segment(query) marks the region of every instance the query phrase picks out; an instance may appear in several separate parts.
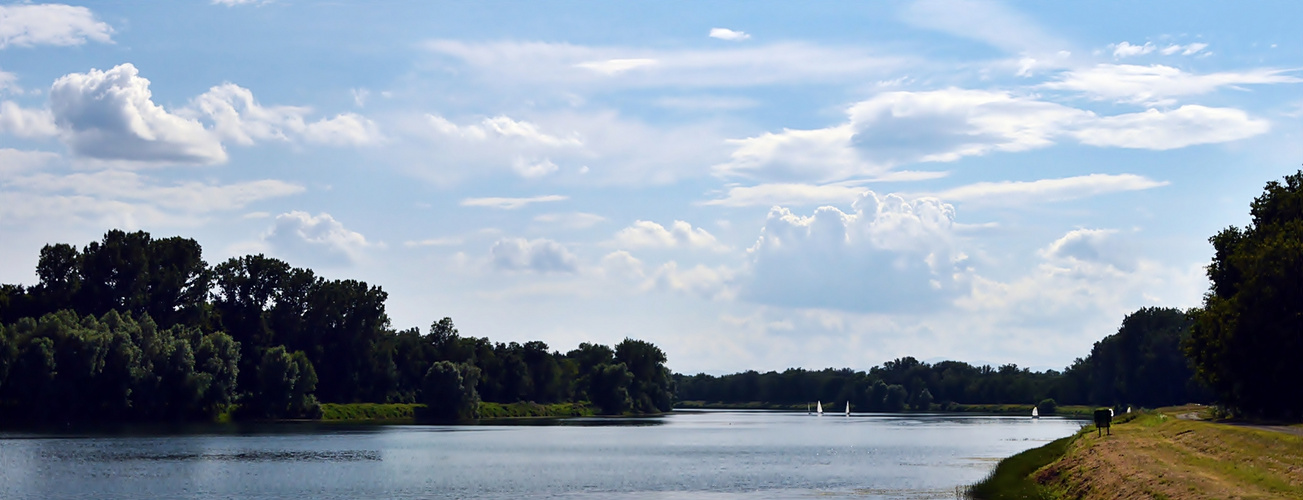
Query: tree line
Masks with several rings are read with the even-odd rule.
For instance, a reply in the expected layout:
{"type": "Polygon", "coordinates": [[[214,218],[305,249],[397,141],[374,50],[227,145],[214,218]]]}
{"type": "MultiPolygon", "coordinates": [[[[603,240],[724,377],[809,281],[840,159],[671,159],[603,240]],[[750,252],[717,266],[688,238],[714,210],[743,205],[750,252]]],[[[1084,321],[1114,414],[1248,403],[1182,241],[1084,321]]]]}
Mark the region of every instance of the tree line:
{"type": "Polygon", "coordinates": [[[799,405],[814,401],[847,401],[860,410],[893,412],[947,407],[951,404],[1036,404],[1050,398],[1057,404],[1117,406],[1127,404],[1152,407],[1207,400],[1206,390],[1192,380],[1192,372],[1180,346],[1189,335],[1191,321],[1186,313],[1177,309],[1145,308],[1128,315],[1117,332],[1096,343],[1087,357],[1080,358],[1064,370],[1034,371],[1011,364],[995,367],[987,365],[975,366],[961,361],[922,362],[913,357],[902,357],[861,372],[847,368],[816,371],[799,369],[762,373],[753,371],[721,376],[706,375],[675,376],[680,399],[730,403],[761,402],[784,405],[799,405]]]}
{"type": "Polygon", "coordinates": [[[81,249],[65,244],[46,245],[40,252],[36,286],[0,285],[0,415],[13,419],[197,419],[238,408],[237,416],[256,418],[300,418],[319,414],[318,402],[421,402],[438,418],[473,417],[478,402],[590,402],[602,414],[649,413],[670,410],[673,390],[664,352],[649,342],[627,339],[613,347],[585,343],[567,353],[552,350],[544,342],[506,343],[460,336],[450,317],[435,321],[428,331],[392,329],[385,309],[386,291],[356,280],[328,280],[274,258],[250,254],[209,267],[196,240],[178,237],[155,239],[148,233],[113,230],[81,249]]]}

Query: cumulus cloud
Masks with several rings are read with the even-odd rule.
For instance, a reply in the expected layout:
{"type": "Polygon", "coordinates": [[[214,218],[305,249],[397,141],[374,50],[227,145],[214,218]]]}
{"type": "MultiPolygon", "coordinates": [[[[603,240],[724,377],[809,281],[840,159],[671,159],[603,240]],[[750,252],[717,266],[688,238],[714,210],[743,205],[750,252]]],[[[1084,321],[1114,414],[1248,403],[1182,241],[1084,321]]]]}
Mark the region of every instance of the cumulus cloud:
{"type": "Polygon", "coordinates": [[[0,50],[12,46],[29,47],[39,45],[72,46],[85,44],[88,40],[103,43],[111,43],[112,28],[107,24],[97,20],[91,10],[85,7],[56,4],[43,4],[29,5],[20,4],[0,6],[0,50]]]}
{"type": "Polygon", "coordinates": [[[695,228],[685,221],[674,221],[668,229],[655,222],[638,220],[628,227],[621,230],[615,234],[615,244],[631,248],[695,248],[719,251],[727,250],[729,248],[717,241],[715,237],[701,227],[695,228]]]}
{"type": "Polygon", "coordinates": [[[1263,68],[1237,72],[1223,72],[1204,74],[1192,74],[1170,66],[1156,65],[1100,64],[1089,68],[1063,72],[1056,80],[1042,84],[1044,88],[1080,92],[1100,100],[1111,100],[1130,103],[1172,104],[1177,97],[1208,94],[1223,88],[1250,85],[1301,83],[1303,79],[1288,74],[1289,70],[1263,68]]]}
{"type": "Polygon", "coordinates": [[[497,197],[467,198],[462,200],[460,204],[461,206],[494,208],[506,210],[512,210],[522,208],[534,203],[554,202],[567,200],[570,197],[562,195],[542,195],[544,196],[526,197],[497,197]]]}
{"type": "Polygon", "coordinates": [[[331,145],[365,145],[377,143],[382,139],[376,125],[370,120],[352,113],[346,113],[310,122],[305,117],[312,112],[311,108],[292,106],[263,106],[256,101],[251,90],[230,83],[226,83],[215,87],[195,98],[183,113],[195,118],[203,117],[213,123],[212,131],[223,140],[243,145],[251,145],[258,141],[286,141],[301,139],[311,143],[331,145]]]}
{"type": "Polygon", "coordinates": [[[150,163],[162,162],[192,164],[210,164],[224,162],[227,157],[218,138],[197,121],[171,113],[153,102],[148,80],[138,75],[138,70],[128,62],[106,71],[93,69],[86,73],[72,73],[57,79],[51,88],[49,96],[52,113],[62,139],[76,155],[98,159],[150,163]]]}
{"type": "Polygon", "coordinates": [[[1199,144],[1228,142],[1264,133],[1270,128],[1267,121],[1251,118],[1242,110],[1191,105],[1168,111],[1151,109],[1144,112],[1107,116],[1030,97],[1004,92],[952,89],[922,92],[887,92],[851,106],[845,123],[826,128],[810,130],[788,130],[729,141],[735,146],[729,161],[713,166],[715,174],[787,182],[793,181],[825,183],[858,177],[882,175],[898,165],[923,162],[946,162],[996,152],[1015,152],[1047,147],[1066,137],[1094,146],[1164,150],[1199,144]]]}
{"type": "Polygon", "coordinates": [[[709,33],[709,37],[729,41],[740,41],[750,39],[751,35],[741,31],[736,31],[725,28],[712,28],[709,33]]]}
{"type": "Polygon", "coordinates": [[[540,273],[575,273],[579,271],[578,258],[563,245],[548,239],[538,239],[530,240],[518,238],[499,239],[490,249],[491,260],[494,267],[501,270],[518,271],[530,271],[540,273]]]}
{"type": "Polygon", "coordinates": [[[751,250],[751,275],[742,285],[740,297],[760,303],[793,307],[818,307],[861,311],[902,312],[930,307],[957,293],[962,285],[966,257],[954,245],[954,207],[934,198],[907,199],[894,194],[881,197],[870,191],[855,202],[851,214],[832,207],[821,207],[809,216],[799,216],[780,206],[771,210],[760,237],[751,250]]]}
{"type": "Polygon", "coordinates": [[[1157,181],[1134,174],[1090,174],[1090,175],[1030,181],[981,182],[953,188],[937,194],[940,199],[956,201],[968,201],[986,204],[1032,204],[1044,202],[1070,200],[1117,192],[1143,190],[1169,185],[1167,181],[1157,181]]]}
{"type": "Polygon", "coordinates": [[[349,230],[327,213],[321,213],[315,216],[303,211],[291,211],[277,216],[271,229],[262,238],[278,251],[293,257],[335,266],[351,265],[361,259],[366,248],[373,246],[362,234],[349,230]]]}
{"type": "Polygon", "coordinates": [[[1133,271],[1137,260],[1136,257],[1125,250],[1116,237],[1117,231],[1109,229],[1075,229],[1056,240],[1038,253],[1043,257],[1052,261],[1071,261],[1103,263],[1125,271],[1133,271]]]}
{"type": "Polygon", "coordinates": [[[48,137],[56,135],[58,131],[52,114],[46,109],[32,109],[24,108],[11,101],[2,101],[0,105],[0,132],[26,138],[48,137]]]}

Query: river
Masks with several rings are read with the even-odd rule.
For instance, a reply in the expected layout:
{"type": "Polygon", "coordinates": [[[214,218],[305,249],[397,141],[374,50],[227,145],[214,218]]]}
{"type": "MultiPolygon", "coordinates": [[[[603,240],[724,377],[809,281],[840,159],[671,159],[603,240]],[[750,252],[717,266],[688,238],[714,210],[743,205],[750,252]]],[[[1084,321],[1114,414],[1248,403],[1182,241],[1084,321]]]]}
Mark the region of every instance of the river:
{"type": "Polygon", "coordinates": [[[817,498],[954,498],[957,487],[978,481],[1002,458],[1077,431],[1080,420],[1000,416],[859,414],[851,416],[757,411],[678,411],[665,416],[644,418],[588,418],[485,425],[443,426],[298,423],[251,425],[220,425],[174,428],[143,427],[78,431],[0,431],[0,499],[22,499],[423,498],[724,499],[817,498]]]}

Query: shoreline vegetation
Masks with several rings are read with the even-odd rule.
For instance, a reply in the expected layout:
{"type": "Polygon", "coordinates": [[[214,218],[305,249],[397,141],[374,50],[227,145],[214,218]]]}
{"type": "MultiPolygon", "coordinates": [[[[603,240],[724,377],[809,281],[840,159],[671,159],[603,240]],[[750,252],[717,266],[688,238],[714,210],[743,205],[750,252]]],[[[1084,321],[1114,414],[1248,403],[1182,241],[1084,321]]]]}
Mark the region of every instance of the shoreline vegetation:
{"type": "MultiPolygon", "coordinates": [[[[933,404],[928,408],[916,408],[907,412],[911,413],[963,413],[1029,416],[1037,405],[1027,404],[952,404],[933,404]]],[[[769,410],[795,412],[807,412],[806,404],[781,404],[761,402],[747,402],[743,403],[690,400],[676,402],[674,406],[676,410],[708,409],[715,410],[769,410]]],[[[1053,411],[1040,413],[1044,416],[1061,416],[1084,417],[1089,416],[1095,407],[1083,405],[1057,405],[1053,411]]],[[[844,407],[834,404],[824,413],[837,413],[844,411],[844,407]]],[[[852,407],[852,412],[861,413],[866,411],[852,407]]]]}
{"type": "Polygon", "coordinates": [[[966,497],[981,500],[1078,498],[1085,499],[1138,498],[1303,498],[1298,485],[1303,483],[1303,427],[1262,425],[1246,420],[1210,420],[1215,409],[1197,404],[1118,415],[1107,435],[1099,436],[1094,425],[1086,425],[1078,433],[1003,459],[986,479],[966,489],[966,497]]]}

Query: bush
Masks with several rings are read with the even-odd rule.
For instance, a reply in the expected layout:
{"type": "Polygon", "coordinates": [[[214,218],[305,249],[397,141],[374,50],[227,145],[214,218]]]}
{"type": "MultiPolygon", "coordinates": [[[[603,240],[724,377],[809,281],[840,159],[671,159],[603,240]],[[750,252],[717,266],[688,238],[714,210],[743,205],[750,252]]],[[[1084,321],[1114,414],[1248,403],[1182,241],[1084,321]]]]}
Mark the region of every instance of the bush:
{"type": "Polygon", "coordinates": [[[1051,398],[1046,398],[1036,405],[1036,406],[1040,415],[1054,415],[1057,411],[1057,404],[1055,400],[1051,398]]]}

